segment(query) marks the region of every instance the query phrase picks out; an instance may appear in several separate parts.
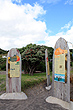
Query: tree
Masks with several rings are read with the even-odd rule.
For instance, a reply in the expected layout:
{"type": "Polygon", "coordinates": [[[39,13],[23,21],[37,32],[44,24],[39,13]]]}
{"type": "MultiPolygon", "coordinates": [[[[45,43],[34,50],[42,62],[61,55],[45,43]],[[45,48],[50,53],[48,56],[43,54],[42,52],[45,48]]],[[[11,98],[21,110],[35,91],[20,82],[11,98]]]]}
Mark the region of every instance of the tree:
{"type": "Polygon", "coordinates": [[[0,54],[7,54],[9,52],[0,48],[0,54]]]}
{"type": "Polygon", "coordinates": [[[5,56],[7,55],[8,51],[4,50],[0,48],[0,71],[5,71],[6,69],[6,58],[2,58],[2,55],[5,56]]]}
{"type": "Polygon", "coordinates": [[[70,66],[72,66],[73,58],[73,50],[71,48],[70,50],[70,66]]]}
{"type": "MultiPolygon", "coordinates": [[[[22,61],[23,69],[25,70],[25,74],[27,72],[31,75],[33,75],[33,73],[36,68],[40,63],[41,62],[45,62],[45,52],[46,46],[42,46],[34,44],[30,44],[25,47],[26,48],[24,52],[22,54],[22,61]]],[[[50,53],[50,52],[49,51],[49,53],[50,53]]]]}

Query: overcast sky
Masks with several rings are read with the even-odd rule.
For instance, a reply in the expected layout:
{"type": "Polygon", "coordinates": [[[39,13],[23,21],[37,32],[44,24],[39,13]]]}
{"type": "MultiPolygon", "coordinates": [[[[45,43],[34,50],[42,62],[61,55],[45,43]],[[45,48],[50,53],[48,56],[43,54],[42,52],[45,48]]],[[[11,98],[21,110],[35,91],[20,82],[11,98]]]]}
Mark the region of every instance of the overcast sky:
{"type": "MultiPolygon", "coordinates": [[[[0,48],[5,49],[3,50],[8,50],[12,48],[20,48],[24,46],[25,46],[30,43],[35,44],[45,45],[50,47],[54,47],[55,44],[58,39],[58,38],[62,37],[66,39],[67,41],[72,43],[73,44],[73,0],[0,0],[0,48]]],[[[72,48],[72,45],[70,44],[69,43],[69,47],[72,48]]]]}

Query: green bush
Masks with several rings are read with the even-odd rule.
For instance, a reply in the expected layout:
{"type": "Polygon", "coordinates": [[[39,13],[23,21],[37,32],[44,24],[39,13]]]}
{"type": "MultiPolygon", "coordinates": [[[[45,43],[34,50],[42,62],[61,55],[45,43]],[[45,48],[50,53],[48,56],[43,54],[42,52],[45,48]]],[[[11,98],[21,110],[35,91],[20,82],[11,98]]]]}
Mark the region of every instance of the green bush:
{"type": "Polygon", "coordinates": [[[0,71],[5,71],[6,69],[6,59],[0,58],[0,71]]]}

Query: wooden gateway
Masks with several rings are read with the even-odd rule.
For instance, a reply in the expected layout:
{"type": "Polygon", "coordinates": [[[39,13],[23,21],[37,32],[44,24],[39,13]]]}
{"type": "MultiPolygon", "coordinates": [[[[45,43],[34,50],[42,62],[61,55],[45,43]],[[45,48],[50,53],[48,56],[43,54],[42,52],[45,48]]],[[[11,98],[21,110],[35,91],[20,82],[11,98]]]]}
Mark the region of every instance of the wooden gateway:
{"type": "Polygon", "coordinates": [[[70,54],[67,42],[65,39],[61,38],[59,38],[56,43],[54,48],[53,59],[53,69],[52,82],[53,96],[57,98],[62,99],[64,101],[70,102],[70,54]]]}
{"type": "Polygon", "coordinates": [[[6,68],[6,92],[9,93],[17,92],[21,92],[21,56],[18,50],[14,48],[12,48],[8,53],[7,57],[6,68]]]}

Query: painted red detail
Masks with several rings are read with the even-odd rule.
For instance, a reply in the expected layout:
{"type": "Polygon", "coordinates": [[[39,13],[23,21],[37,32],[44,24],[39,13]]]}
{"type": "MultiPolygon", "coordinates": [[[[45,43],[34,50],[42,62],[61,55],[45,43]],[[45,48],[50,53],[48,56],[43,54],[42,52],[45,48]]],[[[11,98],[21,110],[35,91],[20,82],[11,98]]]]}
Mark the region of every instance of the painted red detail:
{"type": "Polygon", "coordinates": [[[48,63],[48,56],[46,59],[48,63]]]}

